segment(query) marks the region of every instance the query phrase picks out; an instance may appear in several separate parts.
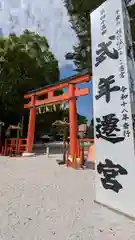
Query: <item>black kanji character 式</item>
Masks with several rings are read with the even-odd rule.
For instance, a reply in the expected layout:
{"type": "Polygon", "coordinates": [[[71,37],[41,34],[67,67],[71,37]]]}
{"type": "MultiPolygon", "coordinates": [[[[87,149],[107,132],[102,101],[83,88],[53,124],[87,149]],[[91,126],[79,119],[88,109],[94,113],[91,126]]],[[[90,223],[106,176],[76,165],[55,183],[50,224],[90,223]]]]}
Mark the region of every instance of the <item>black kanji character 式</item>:
{"type": "Polygon", "coordinates": [[[124,137],[120,137],[115,134],[118,132],[120,132],[120,130],[117,125],[119,121],[118,117],[117,119],[116,116],[116,115],[111,113],[111,114],[106,115],[102,117],[102,121],[101,118],[96,118],[97,123],[96,126],[96,136],[97,138],[101,138],[114,144],[120,142],[124,140],[124,137]]]}
{"type": "Polygon", "coordinates": [[[100,78],[100,80],[98,86],[99,88],[98,95],[96,95],[95,99],[96,97],[96,101],[97,100],[103,96],[104,95],[105,95],[107,104],[110,100],[110,93],[112,92],[119,91],[120,89],[120,87],[119,86],[115,86],[111,87],[111,86],[115,81],[115,77],[116,76],[112,75],[107,78],[100,78]]]}
{"type": "Polygon", "coordinates": [[[126,175],[128,174],[127,170],[120,165],[118,164],[114,164],[111,160],[107,159],[105,159],[105,164],[104,164],[100,162],[97,166],[97,170],[99,174],[103,174],[104,178],[101,178],[102,186],[106,189],[112,190],[117,193],[120,192],[118,191],[124,187],[115,179],[118,175],[126,175]]]}
{"type": "Polygon", "coordinates": [[[99,48],[96,52],[96,53],[98,56],[96,58],[96,63],[95,65],[96,67],[100,65],[106,58],[107,57],[111,58],[112,59],[118,59],[119,55],[117,50],[114,47],[112,52],[111,50],[110,52],[109,47],[112,43],[112,40],[115,40],[115,35],[111,36],[109,38],[110,41],[106,43],[104,42],[103,42],[99,44],[98,43],[98,48],[99,48]]]}

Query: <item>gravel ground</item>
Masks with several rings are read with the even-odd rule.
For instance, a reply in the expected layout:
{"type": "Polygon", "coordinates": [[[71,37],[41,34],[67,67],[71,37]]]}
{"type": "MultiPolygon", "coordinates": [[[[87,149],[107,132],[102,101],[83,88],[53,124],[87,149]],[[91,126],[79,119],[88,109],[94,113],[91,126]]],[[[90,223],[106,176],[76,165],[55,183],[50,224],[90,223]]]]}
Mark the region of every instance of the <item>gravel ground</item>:
{"type": "Polygon", "coordinates": [[[135,222],[113,212],[93,202],[94,198],[94,170],[74,170],[70,168],[67,169],[63,166],[58,166],[56,162],[56,158],[52,157],[48,159],[44,156],[37,156],[34,158],[16,158],[18,159],[0,157],[0,235],[0,239],[9,240],[13,239],[18,240],[89,240],[109,240],[114,239],[131,240],[135,240],[135,222]]]}

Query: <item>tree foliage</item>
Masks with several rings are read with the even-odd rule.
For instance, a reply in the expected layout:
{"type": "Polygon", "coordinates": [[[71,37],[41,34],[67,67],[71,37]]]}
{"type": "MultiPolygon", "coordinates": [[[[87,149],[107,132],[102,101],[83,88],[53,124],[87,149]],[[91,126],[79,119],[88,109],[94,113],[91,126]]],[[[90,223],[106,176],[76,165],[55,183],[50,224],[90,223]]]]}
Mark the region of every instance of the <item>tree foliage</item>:
{"type": "MultiPolygon", "coordinates": [[[[59,72],[58,63],[54,56],[49,49],[49,46],[46,38],[41,36],[36,33],[25,30],[23,34],[19,36],[12,34],[5,38],[0,38],[0,110],[1,114],[0,119],[6,123],[6,125],[11,124],[17,124],[21,119],[22,115],[24,115],[24,131],[26,136],[27,130],[28,120],[29,114],[29,110],[24,111],[24,94],[29,91],[33,89],[39,88],[49,84],[53,84],[59,80],[59,72]]],[[[40,115],[37,116],[36,123],[36,129],[38,129],[37,133],[38,132],[42,134],[47,130],[49,131],[53,122],[58,119],[63,120],[64,116],[69,114],[69,109],[60,109],[60,105],[56,105],[56,110],[51,112],[40,115]]],[[[63,93],[63,90],[57,90],[54,95],[59,95],[63,93]]],[[[85,117],[81,116],[81,121],[85,120],[85,117]]]]}
{"type": "Polygon", "coordinates": [[[10,123],[17,121],[19,121],[23,111],[24,100],[23,97],[26,92],[33,89],[41,87],[45,85],[55,83],[59,78],[59,72],[58,63],[54,56],[49,49],[49,46],[46,38],[41,36],[36,33],[25,30],[23,34],[19,36],[12,34],[5,38],[0,38],[0,104],[1,120],[6,121],[4,122],[10,121],[10,123]]]}
{"type": "MultiPolygon", "coordinates": [[[[91,71],[91,36],[90,27],[91,29],[90,22],[90,13],[104,2],[106,1],[104,0],[64,0],[65,5],[68,11],[69,17],[70,15],[70,20],[72,27],[76,34],[78,39],[78,45],[73,47],[75,52],[71,53],[67,53],[65,57],[67,58],[65,59],[72,59],[74,62],[76,66],[77,71],[87,70],[91,71]]],[[[135,5],[132,5],[134,6],[128,8],[131,19],[132,19],[131,24],[133,40],[135,40],[135,19],[134,21],[135,13],[135,5]]]]}

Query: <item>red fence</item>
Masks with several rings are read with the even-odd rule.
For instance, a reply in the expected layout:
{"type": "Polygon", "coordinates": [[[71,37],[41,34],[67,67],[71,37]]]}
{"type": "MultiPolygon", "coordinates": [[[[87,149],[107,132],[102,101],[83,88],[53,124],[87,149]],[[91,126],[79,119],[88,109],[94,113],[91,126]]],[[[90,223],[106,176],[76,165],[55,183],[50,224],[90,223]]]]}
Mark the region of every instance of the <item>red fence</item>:
{"type": "Polygon", "coordinates": [[[16,138],[10,138],[5,140],[5,144],[2,148],[1,151],[1,155],[6,156],[13,156],[20,155],[24,152],[25,152],[26,149],[27,139],[19,138],[20,139],[16,138]]]}

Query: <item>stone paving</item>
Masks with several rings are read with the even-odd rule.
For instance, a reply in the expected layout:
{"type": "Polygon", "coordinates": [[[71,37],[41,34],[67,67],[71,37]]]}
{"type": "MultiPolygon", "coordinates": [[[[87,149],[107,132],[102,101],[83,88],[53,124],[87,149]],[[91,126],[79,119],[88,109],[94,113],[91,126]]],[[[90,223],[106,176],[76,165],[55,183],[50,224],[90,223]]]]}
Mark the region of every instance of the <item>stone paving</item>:
{"type": "MultiPolygon", "coordinates": [[[[70,168],[67,169],[63,166],[57,165],[55,156],[48,159],[45,155],[42,155],[31,158],[6,158],[0,157],[0,239],[9,240],[13,239],[18,240],[89,240],[110,240],[112,239],[135,240],[135,221],[130,220],[94,203],[94,170],[74,170],[70,168]]],[[[56,157],[59,159],[60,155],[56,157]]]]}

